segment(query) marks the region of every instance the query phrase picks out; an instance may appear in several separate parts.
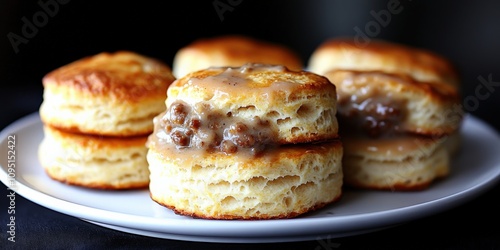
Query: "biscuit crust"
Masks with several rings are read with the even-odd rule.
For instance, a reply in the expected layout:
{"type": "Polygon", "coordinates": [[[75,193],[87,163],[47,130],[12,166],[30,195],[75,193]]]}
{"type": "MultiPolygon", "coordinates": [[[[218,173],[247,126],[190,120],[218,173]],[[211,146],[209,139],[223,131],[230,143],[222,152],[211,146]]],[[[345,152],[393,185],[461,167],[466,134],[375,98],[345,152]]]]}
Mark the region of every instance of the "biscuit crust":
{"type": "Polygon", "coordinates": [[[179,50],[174,57],[173,66],[174,75],[178,78],[180,78],[191,72],[211,67],[238,67],[248,63],[254,63],[283,65],[292,70],[302,70],[304,65],[300,57],[296,53],[286,46],[240,35],[226,35],[217,37],[205,38],[196,40],[179,50]]]}
{"type": "Polygon", "coordinates": [[[167,87],[174,79],[171,73],[171,69],[164,63],[156,59],[133,52],[129,51],[118,51],[116,52],[103,52],[92,56],[88,56],[51,71],[43,77],[42,82],[44,87],[56,86],[69,88],[91,97],[106,97],[124,102],[138,102],[144,99],[151,98],[164,95],[167,87]]]}
{"type": "Polygon", "coordinates": [[[427,50],[382,40],[373,39],[367,44],[357,44],[354,39],[344,38],[332,38],[319,45],[309,58],[308,69],[319,74],[323,74],[330,70],[336,69],[340,69],[364,71],[379,71],[398,74],[406,74],[419,81],[426,82],[438,82],[448,84],[458,88],[460,83],[459,75],[457,70],[453,64],[442,56],[427,50]]]}
{"type": "Polygon", "coordinates": [[[63,66],[45,75],[43,79],[44,93],[44,100],[40,108],[40,114],[43,122],[67,131],[110,136],[133,136],[149,134],[153,130],[152,118],[164,109],[165,94],[168,87],[175,79],[169,67],[158,60],[128,51],[119,51],[114,53],[103,52],[93,56],[89,56],[63,66]]]}

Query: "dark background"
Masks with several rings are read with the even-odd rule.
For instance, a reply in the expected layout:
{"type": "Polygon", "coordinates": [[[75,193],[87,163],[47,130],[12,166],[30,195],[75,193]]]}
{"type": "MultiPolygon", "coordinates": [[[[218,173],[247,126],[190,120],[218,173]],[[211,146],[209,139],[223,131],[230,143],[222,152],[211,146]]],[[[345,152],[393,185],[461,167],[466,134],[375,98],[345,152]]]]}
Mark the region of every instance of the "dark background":
{"type": "MultiPolygon", "coordinates": [[[[89,1],[69,0],[64,4],[58,4],[58,10],[43,23],[43,18],[39,18],[38,24],[42,24],[26,44],[19,44],[17,54],[7,37],[10,32],[22,36],[23,18],[32,21],[43,8],[35,1],[22,1],[2,0],[0,7],[0,57],[1,107],[8,110],[16,109],[26,113],[36,111],[42,95],[41,77],[51,70],[77,59],[104,51],[127,49],[158,58],[171,65],[175,52],[181,47],[198,38],[231,33],[245,34],[289,46],[300,54],[305,63],[314,49],[327,38],[338,36],[355,36],[357,27],[372,39],[376,37],[432,50],[447,57],[455,63],[463,78],[464,96],[473,95],[480,76],[486,78],[490,75],[494,81],[500,82],[500,2],[492,0],[478,1],[400,1],[402,12],[392,15],[388,24],[378,30],[366,31],[367,24],[377,21],[370,11],[378,13],[387,9],[388,0],[380,1],[336,1],[326,0],[304,1],[260,1],[238,0],[180,1],[89,1]],[[222,20],[214,6],[214,2],[225,4],[231,8],[222,13],[222,20]]],[[[491,95],[473,110],[467,110],[495,125],[499,125],[495,112],[500,100],[500,88],[496,87],[491,95]]],[[[2,127],[16,117],[8,115],[2,117],[2,127]]],[[[44,0],[41,2],[56,2],[56,0],[44,0]]]]}
{"type": "MultiPolygon", "coordinates": [[[[372,14],[387,10],[388,1],[330,1],[326,0],[300,1],[211,0],[205,1],[93,1],[65,0],[43,20],[43,7],[36,1],[1,0],[0,8],[0,129],[21,117],[37,111],[42,101],[42,77],[49,71],[82,57],[102,52],[127,49],[160,59],[170,65],[177,50],[198,38],[226,34],[243,34],[285,45],[296,51],[306,63],[313,50],[326,39],[338,36],[357,36],[357,28],[371,39],[384,39],[432,50],[450,59],[457,67],[462,77],[463,103],[466,111],[482,119],[500,131],[499,107],[500,103],[500,86],[492,87],[487,97],[480,100],[474,108],[464,100],[477,99],[476,88],[481,85],[481,78],[500,83],[500,1],[419,1],[400,0],[401,12],[390,16],[390,20],[378,30],[366,30],[367,26],[377,22],[377,18],[372,14]],[[36,31],[31,30],[30,37],[17,46],[18,52],[8,39],[14,34],[23,36],[24,19],[40,24],[36,31]],[[214,4],[230,6],[226,11],[215,9],[214,4]]],[[[500,194],[498,184],[493,190],[470,203],[443,214],[394,229],[358,237],[337,240],[342,250],[365,246],[388,249],[400,247],[399,240],[407,242],[402,248],[441,246],[445,248],[500,248],[499,228],[487,229],[482,226],[485,221],[498,227],[500,217],[487,218],[500,209],[496,203],[500,194]],[[440,235],[450,231],[458,236],[443,241],[440,235]],[[442,242],[437,245],[430,242],[442,242]]],[[[189,243],[135,236],[98,227],[48,210],[18,197],[19,211],[28,221],[18,229],[19,234],[35,231],[41,232],[36,239],[26,235],[24,244],[31,247],[44,242],[56,249],[60,246],[67,248],[85,248],[85,242],[92,247],[111,246],[120,241],[135,245],[160,246],[171,250],[177,247],[198,249],[207,247],[232,248],[236,245],[189,243]]],[[[316,242],[304,242],[300,244],[282,244],[287,249],[298,245],[303,249],[325,249],[316,242]]],[[[57,0],[41,0],[42,3],[57,3],[57,0]]],[[[3,242],[5,238],[4,227],[0,227],[3,242]]],[[[3,225],[7,211],[1,211],[3,225]]],[[[273,248],[273,244],[258,246],[273,248]]],[[[2,191],[2,204],[6,203],[2,191]]]]}

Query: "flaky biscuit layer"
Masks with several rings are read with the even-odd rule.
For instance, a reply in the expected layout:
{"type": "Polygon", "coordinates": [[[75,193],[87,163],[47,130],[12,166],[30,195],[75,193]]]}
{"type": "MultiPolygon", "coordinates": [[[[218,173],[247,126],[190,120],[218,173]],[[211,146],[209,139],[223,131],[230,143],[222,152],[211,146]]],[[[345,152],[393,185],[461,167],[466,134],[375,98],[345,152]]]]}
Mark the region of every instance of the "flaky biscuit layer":
{"type": "Polygon", "coordinates": [[[270,150],[257,158],[239,155],[227,155],[223,153],[193,153],[187,149],[183,151],[172,147],[165,147],[158,145],[153,145],[148,152],[148,158],[151,174],[150,191],[152,199],[160,204],[172,209],[177,213],[196,217],[214,219],[262,219],[291,218],[322,207],[337,200],[341,197],[343,180],[342,165],[342,147],[339,141],[329,143],[283,146],[270,150]]]}
{"type": "Polygon", "coordinates": [[[458,134],[449,137],[433,138],[418,136],[409,136],[397,138],[376,139],[364,138],[356,138],[348,137],[344,138],[344,155],[343,159],[344,177],[345,185],[348,186],[366,189],[393,190],[422,190],[427,188],[434,182],[442,178],[446,178],[451,170],[451,156],[458,150],[459,146],[457,139],[458,134]]]}
{"type": "Polygon", "coordinates": [[[54,179],[68,184],[91,188],[102,189],[119,189],[147,188],[149,181],[149,171],[146,157],[147,149],[145,145],[147,136],[122,138],[117,138],[68,133],[49,126],[44,126],[44,138],[39,146],[38,157],[40,163],[50,177],[54,179]]]}

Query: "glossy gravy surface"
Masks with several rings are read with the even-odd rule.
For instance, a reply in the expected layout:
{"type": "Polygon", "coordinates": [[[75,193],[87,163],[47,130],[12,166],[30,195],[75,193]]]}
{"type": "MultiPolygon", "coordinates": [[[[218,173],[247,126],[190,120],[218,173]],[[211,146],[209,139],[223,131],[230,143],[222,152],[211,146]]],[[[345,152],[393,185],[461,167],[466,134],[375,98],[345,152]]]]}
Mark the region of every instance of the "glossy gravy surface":
{"type": "Polygon", "coordinates": [[[338,116],[340,125],[347,134],[353,133],[357,134],[361,133],[369,137],[376,138],[398,133],[404,130],[404,121],[407,114],[406,103],[402,100],[395,99],[389,94],[381,94],[375,87],[365,86],[359,90],[357,94],[348,94],[339,89],[338,116]]]}

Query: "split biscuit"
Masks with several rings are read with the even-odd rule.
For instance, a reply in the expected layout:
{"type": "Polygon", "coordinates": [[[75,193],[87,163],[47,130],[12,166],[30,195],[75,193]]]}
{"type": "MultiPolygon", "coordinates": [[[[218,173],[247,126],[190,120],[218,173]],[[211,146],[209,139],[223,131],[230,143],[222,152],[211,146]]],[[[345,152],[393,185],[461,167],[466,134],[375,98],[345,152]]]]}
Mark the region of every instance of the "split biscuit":
{"type": "Polygon", "coordinates": [[[338,127],[336,117],[336,87],[325,77],[305,71],[292,71],[281,65],[273,65],[249,63],[239,67],[212,67],[190,73],[171,84],[167,93],[166,110],[153,119],[154,131],[147,140],[148,153],[147,157],[151,174],[150,191],[153,200],[179,214],[208,219],[270,219],[291,218],[318,209],[339,199],[343,183],[342,160],[343,148],[338,136],[338,127]]]}
{"type": "Polygon", "coordinates": [[[458,151],[460,146],[460,137],[459,132],[463,118],[463,111],[460,104],[460,81],[454,66],[446,58],[426,50],[380,40],[373,40],[366,44],[357,44],[354,39],[339,38],[326,41],[317,48],[310,57],[308,69],[329,79],[336,87],[338,98],[338,111],[339,129],[344,147],[343,169],[345,185],[368,189],[401,190],[419,190],[427,188],[434,181],[447,176],[450,170],[450,157],[458,151]]]}
{"type": "Polygon", "coordinates": [[[375,137],[385,133],[411,133],[436,136],[448,135],[457,131],[463,118],[463,111],[460,104],[459,76],[451,62],[438,54],[422,49],[381,40],[373,40],[369,43],[361,45],[356,43],[354,39],[340,38],[334,38],[324,42],[314,51],[309,60],[309,71],[326,76],[337,87],[338,101],[338,119],[348,123],[341,126],[350,129],[356,127],[371,136],[375,137]]]}
{"type": "Polygon", "coordinates": [[[256,64],[246,64],[240,67],[212,67],[208,69],[193,72],[175,81],[168,89],[166,103],[167,109],[159,119],[170,135],[177,134],[174,139],[179,146],[190,146],[194,144],[203,144],[207,146],[214,141],[220,142],[225,137],[235,138],[239,122],[245,123],[245,130],[258,132],[262,140],[273,140],[273,143],[285,144],[290,143],[304,143],[334,139],[338,137],[338,125],[336,115],[336,100],[337,96],[335,87],[327,78],[305,71],[291,71],[283,66],[256,64]]]}

